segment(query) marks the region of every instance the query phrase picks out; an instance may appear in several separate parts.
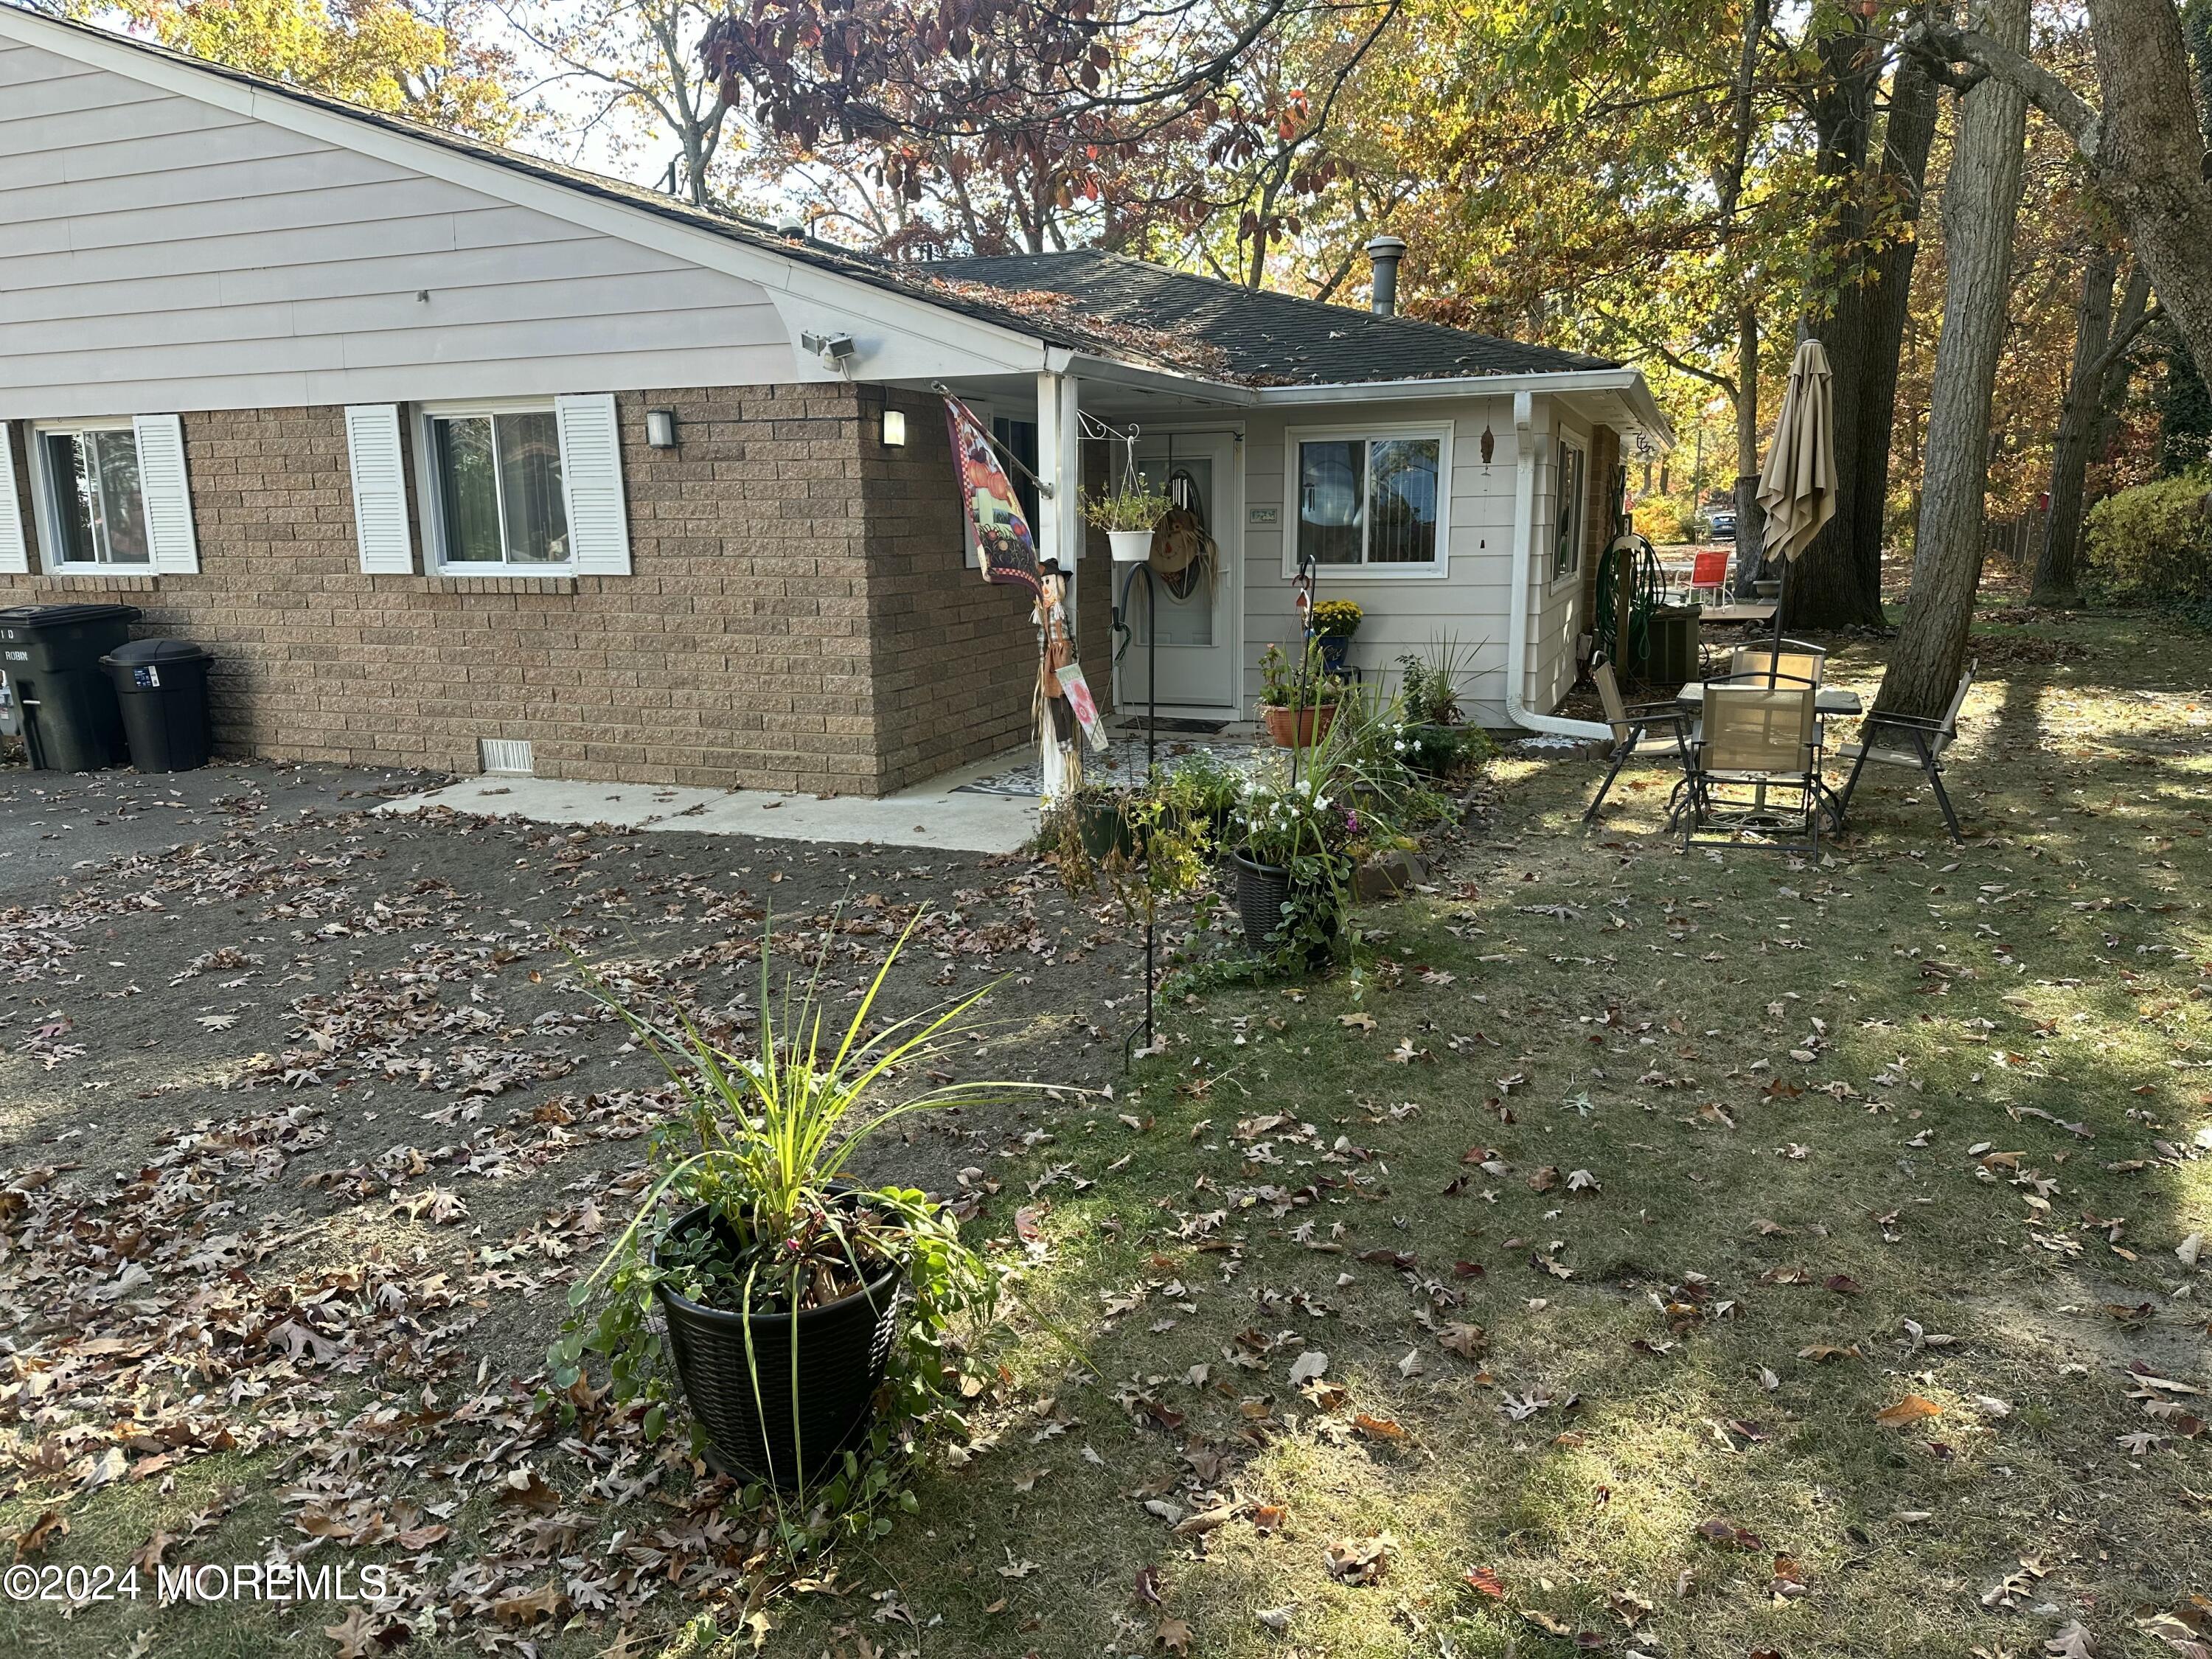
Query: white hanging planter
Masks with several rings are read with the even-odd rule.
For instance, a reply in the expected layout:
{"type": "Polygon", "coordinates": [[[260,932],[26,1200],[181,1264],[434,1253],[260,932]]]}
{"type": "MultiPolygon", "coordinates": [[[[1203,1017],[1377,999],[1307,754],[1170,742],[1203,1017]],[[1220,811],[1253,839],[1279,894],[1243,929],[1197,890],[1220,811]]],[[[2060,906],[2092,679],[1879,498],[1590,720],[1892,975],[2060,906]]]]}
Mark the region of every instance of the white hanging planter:
{"type": "Polygon", "coordinates": [[[1113,562],[1118,564],[1139,564],[1146,562],[1149,557],[1153,532],[1151,529],[1111,530],[1107,532],[1113,562]]]}

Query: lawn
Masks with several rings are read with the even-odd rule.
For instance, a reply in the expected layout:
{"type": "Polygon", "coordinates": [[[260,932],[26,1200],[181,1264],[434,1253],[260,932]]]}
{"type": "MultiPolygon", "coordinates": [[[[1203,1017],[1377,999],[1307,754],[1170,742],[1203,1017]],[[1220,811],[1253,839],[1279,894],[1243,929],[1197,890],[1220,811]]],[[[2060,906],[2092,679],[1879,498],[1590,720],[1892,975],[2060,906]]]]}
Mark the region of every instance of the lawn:
{"type": "MultiPolygon", "coordinates": [[[[1816,866],[1747,850],[1682,856],[1659,831],[1660,774],[1638,774],[1595,835],[1576,829],[1594,765],[1508,753],[1493,811],[1429,895],[1363,914],[1375,951],[1361,975],[1322,985],[1218,988],[1170,1002],[1165,1050],[1124,1078],[1113,1063],[1126,942],[1020,866],[913,876],[884,859],[725,854],[542,830],[331,823],[312,853],[246,836],[185,887],[173,854],[81,874],[82,920],[9,921],[4,1223],[14,1373],[0,1384],[0,1525],[34,1566],[301,1559],[390,1572],[389,1605],[0,1605],[0,1649],[62,1655],[518,1650],[882,1656],[1894,1655],[2185,1654],[2212,1610],[2208,1309],[2191,1241],[2212,1230],[2211,640],[2142,619],[1994,614],[1977,629],[1982,673],[1954,775],[1971,844],[1952,849],[1933,804],[1889,780],[1861,798],[1853,837],[1816,866]],[[532,1398],[550,1308],[622,1196],[656,1097],[611,1027],[588,1021],[546,929],[591,922],[590,948],[744,1019],[734,994],[779,872],[811,916],[846,888],[887,915],[929,897],[960,915],[923,953],[924,981],[1006,969],[1002,1028],[974,1064],[1059,1079],[1095,1092],[924,1132],[882,1157],[981,1199],[975,1225],[1012,1268],[1006,1318],[977,1334],[968,1443],[935,1454],[896,1528],[744,1618],[730,1566],[746,1540],[687,1457],[600,1409],[568,1431],[532,1398]],[[138,1096],[117,1146],[84,1130],[105,994],[53,985],[97,957],[167,1002],[100,1073],[138,1096]],[[272,940],[164,990],[181,957],[165,931],[243,892],[272,940]]],[[[1872,685],[1880,644],[1842,641],[1838,674],[1872,685]]],[[[856,970],[880,935],[844,935],[856,970]]]]}

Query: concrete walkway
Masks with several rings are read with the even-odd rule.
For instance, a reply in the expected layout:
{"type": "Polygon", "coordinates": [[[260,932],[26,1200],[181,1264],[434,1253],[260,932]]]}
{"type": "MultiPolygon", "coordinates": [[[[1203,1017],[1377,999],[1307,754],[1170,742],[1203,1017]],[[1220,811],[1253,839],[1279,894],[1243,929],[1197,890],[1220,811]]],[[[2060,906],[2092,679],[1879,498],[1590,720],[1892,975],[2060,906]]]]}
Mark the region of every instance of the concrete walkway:
{"type": "Polygon", "coordinates": [[[513,815],[537,821],[580,825],[604,823],[621,829],[742,836],[817,842],[860,843],[988,854],[1013,852],[1034,836],[1037,824],[1036,802],[1031,799],[957,791],[960,784],[1006,771],[1011,757],[1001,755],[887,798],[817,798],[811,794],[574,781],[509,776],[479,776],[385,803],[375,809],[379,813],[409,814],[433,805],[487,817],[513,815]]]}

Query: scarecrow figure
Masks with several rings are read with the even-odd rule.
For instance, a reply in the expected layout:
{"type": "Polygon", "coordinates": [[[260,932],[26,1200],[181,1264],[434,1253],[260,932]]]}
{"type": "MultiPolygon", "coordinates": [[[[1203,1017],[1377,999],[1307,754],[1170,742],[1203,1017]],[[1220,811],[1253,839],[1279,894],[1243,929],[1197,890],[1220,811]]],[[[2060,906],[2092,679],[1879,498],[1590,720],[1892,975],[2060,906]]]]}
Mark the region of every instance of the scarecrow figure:
{"type": "Polygon", "coordinates": [[[1066,607],[1067,580],[1056,560],[1046,559],[1040,566],[1040,592],[1032,614],[1039,636],[1040,662],[1034,698],[1034,711],[1042,768],[1041,792],[1047,802],[1056,799],[1080,787],[1082,768],[1078,737],[1082,723],[1061,676],[1063,670],[1075,668],[1075,653],[1066,607]]]}

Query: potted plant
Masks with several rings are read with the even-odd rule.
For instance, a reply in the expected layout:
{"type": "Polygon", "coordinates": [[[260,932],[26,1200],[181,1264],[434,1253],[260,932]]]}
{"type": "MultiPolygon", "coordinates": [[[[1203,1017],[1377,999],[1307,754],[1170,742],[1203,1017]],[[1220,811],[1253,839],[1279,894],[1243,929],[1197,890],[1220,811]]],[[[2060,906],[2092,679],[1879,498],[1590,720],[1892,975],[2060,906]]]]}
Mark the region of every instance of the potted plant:
{"type": "Polygon", "coordinates": [[[1149,557],[1153,528],[1172,505],[1164,492],[1154,492],[1143,475],[1129,474],[1104,493],[1083,492],[1080,507],[1087,523],[1107,532],[1113,562],[1119,564],[1144,563],[1149,557]]]}
{"type": "Polygon", "coordinates": [[[1364,617],[1362,606],[1349,599],[1336,599],[1320,601],[1312,607],[1310,617],[1310,629],[1321,650],[1322,662],[1329,673],[1341,677],[1346,671],[1349,645],[1364,617]]]}
{"type": "Polygon", "coordinates": [[[1340,804],[1329,791],[1327,769],[1316,765],[1293,781],[1285,776],[1255,781],[1247,787],[1242,807],[1243,839],[1232,857],[1237,909],[1248,946],[1296,970],[1333,956],[1340,935],[1346,902],[1344,843],[1358,823],[1357,815],[1340,804]]]}
{"type": "Polygon", "coordinates": [[[1073,829],[1085,858],[1093,862],[1103,862],[1116,855],[1126,860],[1136,857],[1140,844],[1130,815],[1131,794],[1127,787],[1085,780],[1069,793],[1064,803],[1068,825],[1073,829]]]}
{"type": "Polygon", "coordinates": [[[966,1017],[986,991],[878,1024],[877,1001],[915,923],[908,922],[839,1034],[812,980],[771,1001],[764,940],[758,1045],[749,1055],[711,1042],[686,1015],[650,1018],[590,978],[591,989],[666,1067],[681,1102],[650,1140],[651,1180],[635,1212],[597,1267],[571,1288],[569,1320],[548,1354],[556,1391],[574,1388],[588,1353],[605,1360],[616,1402],[645,1401],[647,1434],[660,1432],[674,1382],[696,1423],[695,1440],[717,1465],[774,1489],[813,1494],[830,1514],[883,1494],[890,1479],[879,1455],[894,1430],[927,1410],[945,1385],[944,1335],[957,1315],[989,1316],[996,1280],[944,1209],[917,1189],[865,1184],[848,1174],[854,1155],[875,1131],[914,1112],[994,1102],[1020,1085],[946,1083],[896,1096],[895,1079],[925,1073],[942,1047],[972,1029],[966,1017]],[[880,1398],[895,1407],[870,1437],[880,1398]]]}
{"type": "Polygon", "coordinates": [[[1425,657],[1411,653],[1400,657],[1401,678],[1398,696],[1403,728],[1400,737],[1401,759],[1413,769],[1436,777],[1453,770],[1476,744],[1477,735],[1466,727],[1458,690],[1470,653],[1447,635],[1432,645],[1425,657]]]}
{"type": "Polygon", "coordinates": [[[1344,682],[1327,672],[1318,647],[1309,644],[1303,664],[1295,672],[1280,645],[1269,644],[1260,660],[1263,687],[1259,698],[1261,717],[1276,747],[1306,747],[1314,744],[1328,730],[1346,690],[1344,682]]]}

